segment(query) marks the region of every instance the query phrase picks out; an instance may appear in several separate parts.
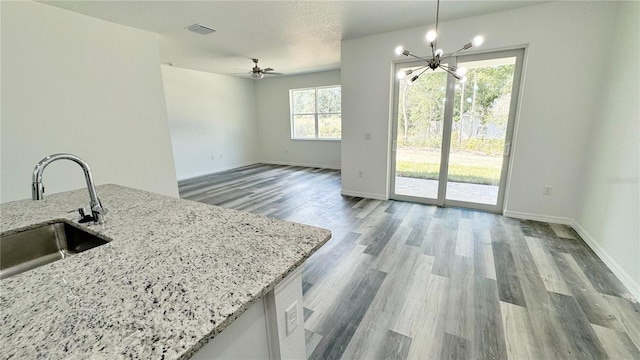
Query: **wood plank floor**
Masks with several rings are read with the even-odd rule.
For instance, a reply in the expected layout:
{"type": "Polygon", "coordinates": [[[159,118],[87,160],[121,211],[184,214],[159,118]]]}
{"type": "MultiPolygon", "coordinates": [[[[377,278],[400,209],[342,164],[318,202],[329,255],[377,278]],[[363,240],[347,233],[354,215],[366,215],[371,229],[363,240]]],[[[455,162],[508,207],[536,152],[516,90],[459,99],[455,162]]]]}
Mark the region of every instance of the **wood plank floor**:
{"type": "Polygon", "coordinates": [[[340,195],[340,171],[269,165],[255,165],[179,182],[182,198],[326,228],[332,230],[333,238],[308,260],[303,275],[305,333],[308,359],[640,359],[640,305],[571,228],[560,225],[512,219],[494,214],[455,208],[442,208],[405,202],[372,200],[340,195]]]}

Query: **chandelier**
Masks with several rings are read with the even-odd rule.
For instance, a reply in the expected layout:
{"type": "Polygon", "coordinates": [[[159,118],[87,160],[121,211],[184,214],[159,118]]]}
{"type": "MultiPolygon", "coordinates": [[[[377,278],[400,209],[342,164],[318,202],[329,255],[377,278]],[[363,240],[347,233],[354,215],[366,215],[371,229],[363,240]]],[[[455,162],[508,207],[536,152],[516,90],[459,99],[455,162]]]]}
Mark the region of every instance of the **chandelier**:
{"type": "Polygon", "coordinates": [[[427,58],[414,55],[410,51],[399,46],[395,49],[396,55],[402,55],[409,56],[423,61],[427,64],[416,69],[400,70],[397,74],[398,79],[403,79],[415,73],[417,73],[407,81],[412,84],[425,72],[430,69],[434,71],[439,68],[445,71],[461,82],[465,82],[467,78],[465,75],[467,71],[464,67],[458,67],[451,65],[446,65],[441,62],[460,52],[468,49],[474,46],[480,46],[483,42],[483,37],[478,35],[471,41],[458,50],[444,57],[442,49],[437,48],[438,27],[439,19],[439,8],[440,0],[437,0],[437,6],[435,30],[429,31],[426,35],[426,39],[430,44],[432,57],[427,58]]]}

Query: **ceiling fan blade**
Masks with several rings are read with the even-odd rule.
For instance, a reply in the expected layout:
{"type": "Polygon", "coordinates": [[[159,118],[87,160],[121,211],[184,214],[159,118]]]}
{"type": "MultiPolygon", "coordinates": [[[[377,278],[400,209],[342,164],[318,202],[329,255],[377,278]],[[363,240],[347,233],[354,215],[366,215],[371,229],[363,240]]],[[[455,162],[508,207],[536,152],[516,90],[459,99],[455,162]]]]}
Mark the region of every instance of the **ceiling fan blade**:
{"type": "Polygon", "coordinates": [[[284,73],[272,72],[263,72],[264,75],[284,75],[284,73]]]}
{"type": "Polygon", "coordinates": [[[266,72],[269,71],[274,71],[274,69],[272,68],[266,68],[262,70],[266,72]]]}

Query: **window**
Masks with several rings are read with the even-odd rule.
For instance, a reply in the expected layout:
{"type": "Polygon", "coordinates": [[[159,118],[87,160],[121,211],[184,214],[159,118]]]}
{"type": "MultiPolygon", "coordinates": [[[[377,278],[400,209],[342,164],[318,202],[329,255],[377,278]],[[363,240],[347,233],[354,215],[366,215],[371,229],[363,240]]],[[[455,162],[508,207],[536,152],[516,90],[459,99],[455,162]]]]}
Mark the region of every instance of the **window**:
{"type": "Polygon", "coordinates": [[[329,86],[325,87],[298,89],[290,89],[291,126],[291,135],[292,139],[312,140],[317,139],[339,140],[341,137],[341,86],[329,86]]]}

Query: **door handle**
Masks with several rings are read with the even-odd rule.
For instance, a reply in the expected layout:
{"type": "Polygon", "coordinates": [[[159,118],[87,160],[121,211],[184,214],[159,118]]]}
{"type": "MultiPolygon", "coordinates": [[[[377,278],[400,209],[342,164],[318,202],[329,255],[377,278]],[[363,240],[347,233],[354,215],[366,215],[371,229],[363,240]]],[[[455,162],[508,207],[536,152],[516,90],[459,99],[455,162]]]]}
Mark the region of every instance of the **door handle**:
{"type": "Polygon", "coordinates": [[[510,156],[511,143],[507,142],[509,143],[505,143],[504,148],[503,155],[506,156],[510,156]]]}

